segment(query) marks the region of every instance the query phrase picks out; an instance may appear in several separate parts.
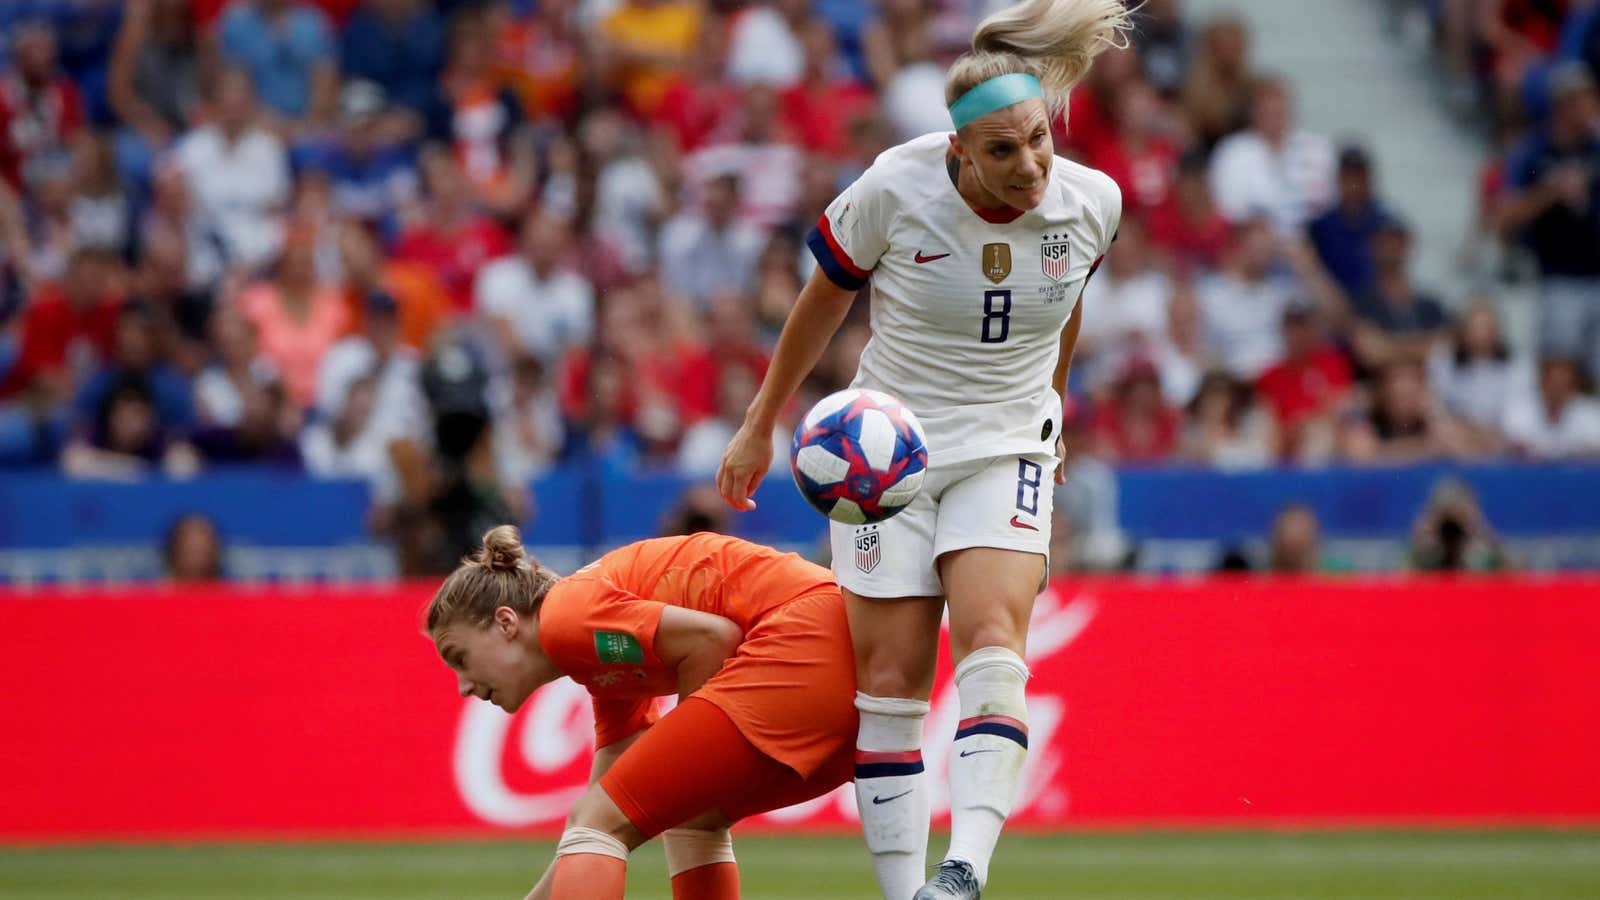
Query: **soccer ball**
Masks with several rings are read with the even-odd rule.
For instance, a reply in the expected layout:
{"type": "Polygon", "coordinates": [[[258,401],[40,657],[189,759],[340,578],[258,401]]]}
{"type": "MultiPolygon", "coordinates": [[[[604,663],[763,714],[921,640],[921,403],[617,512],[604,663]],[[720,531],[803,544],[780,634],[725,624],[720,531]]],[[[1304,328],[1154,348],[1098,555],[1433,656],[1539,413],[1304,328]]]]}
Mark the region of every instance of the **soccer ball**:
{"type": "Polygon", "coordinates": [[[814,508],[835,521],[856,525],[885,520],[906,507],[921,489],[928,458],[923,432],[914,414],[892,396],[872,390],[848,389],[829,395],[817,403],[797,426],[791,448],[792,473],[800,492],[814,508]]]}

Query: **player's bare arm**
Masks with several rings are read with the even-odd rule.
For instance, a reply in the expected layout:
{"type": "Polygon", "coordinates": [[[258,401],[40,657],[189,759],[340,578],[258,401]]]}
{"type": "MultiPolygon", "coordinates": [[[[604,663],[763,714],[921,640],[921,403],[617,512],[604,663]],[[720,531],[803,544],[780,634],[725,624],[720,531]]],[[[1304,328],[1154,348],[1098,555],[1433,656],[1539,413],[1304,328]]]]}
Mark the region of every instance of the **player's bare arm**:
{"type": "Polygon", "coordinates": [[[656,636],[655,649],[662,661],[676,670],[680,701],[692,694],[721,669],[725,661],[734,654],[744,636],[741,628],[729,619],[708,613],[677,607],[668,607],[663,612],[656,636]]]}
{"type": "Polygon", "coordinates": [[[856,291],[838,287],[818,268],[801,291],[789,315],[758,393],[748,410],[744,422],[724,453],[717,475],[717,487],[724,501],[737,510],[746,511],[756,507],[750,496],[771,465],[771,432],[784,405],[817,363],[831,338],[841,325],[856,295],[856,291]]]}

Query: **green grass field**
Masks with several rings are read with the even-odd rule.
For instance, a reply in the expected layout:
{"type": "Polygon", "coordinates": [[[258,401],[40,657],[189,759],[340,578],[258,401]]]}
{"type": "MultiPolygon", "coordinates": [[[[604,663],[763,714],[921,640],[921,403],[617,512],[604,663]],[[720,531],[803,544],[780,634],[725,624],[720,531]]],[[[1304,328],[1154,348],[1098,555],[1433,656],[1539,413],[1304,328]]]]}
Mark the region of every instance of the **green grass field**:
{"type": "MultiPolygon", "coordinates": [[[[1002,843],[987,895],[992,900],[1356,900],[1478,900],[1482,899],[1589,900],[1600,898],[1600,831],[1360,832],[1145,833],[1008,836],[1002,843]]],[[[338,898],[344,900],[427,898],[520,898],[549,857],[550,844],[513,842],[415,844],[317,844],[0,848],[0,899],[27,900],[94,898],[338,898]]],[[[876,898],[863,852],[853,838],[759,837],[736,842],[749,900],[800,898],[876,898]]],[[[670,898],[661,852],[648,846],[634,857],[629,898],[670,898]]]]}

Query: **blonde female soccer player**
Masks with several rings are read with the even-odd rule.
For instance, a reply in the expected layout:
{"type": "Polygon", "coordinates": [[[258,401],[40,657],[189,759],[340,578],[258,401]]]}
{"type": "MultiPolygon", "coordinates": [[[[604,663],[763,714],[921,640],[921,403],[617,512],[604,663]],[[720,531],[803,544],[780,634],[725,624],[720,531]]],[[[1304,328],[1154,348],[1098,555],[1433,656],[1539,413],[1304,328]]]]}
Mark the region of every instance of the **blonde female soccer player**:
{"type": "Polygon", "coordinates": [[[813,799],[848,781],[856,763],[853,661],[841,632],[848,628],[840,592],[826,568],[740,539],[706,533],[644,541],[622,547],[564,578],[524,554],[516,528],[501,525],[485,535],[482,549],[447,578],[428,607],[426,627],[441,657],[456,673],[459,691],[515,712],[540,685],[571,676],[594,696],[596,751],[589,790],[573,805],[552,866],[528,900],[622,900],[628,852],[657,834],[663,834],[675,900],[738,900],[739,880],[727,826],[744,817],[813,799]],[[675,693],[683,701],[657,721],[654,698],[675,693]]]}
{"type": "Polygon", "coordinates": [[[979,897],[996,841],[1016,796],[1027,748],[1024,648],[1031,606],[1045,576],[1051,513],[1050,471],[1060,480],[1062,394],[1080,324],[1082,290],[1115,235],[1123,204],[1110,177],[1054,155],[1049,120],[1101,50],[1122,45],[1130,14],[1121,0],[1030,0],[988,16],[947,74],[946,97],[955,131],[929,134],[888,150],[827,208],[808,240],[820,266],[793,307],[757,398],[724,455],[716,480],[721,495],[737,509],[751,509],[750,494],[771,464],[770,433],[779,411],[814,365],[863,284],[872,280],[871,335],[852,386],[885,391],[908,405],[925,427],[931,462],[923,493],[894,519],[860,527],[832,523],[833,568],[846,596],[857,666],[860,751],[918,754],[932,683],[942,608],[947,602],[962,717],[950,758],[952,845],[936,876],[924,885],[929,803],[919,756],[899,768],[856,771],[856,787],[865,837],[885,898],[895,900],[979,897]]]}

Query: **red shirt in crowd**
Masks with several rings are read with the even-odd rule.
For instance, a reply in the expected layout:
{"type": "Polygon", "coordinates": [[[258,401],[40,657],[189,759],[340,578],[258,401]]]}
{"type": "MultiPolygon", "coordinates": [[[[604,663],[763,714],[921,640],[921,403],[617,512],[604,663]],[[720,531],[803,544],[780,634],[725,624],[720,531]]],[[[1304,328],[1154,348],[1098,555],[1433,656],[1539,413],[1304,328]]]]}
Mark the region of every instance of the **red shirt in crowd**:
{"type": "Polygon", "coordinates": [[[1172,194],[1181,150],[1177,143],[1166,137],[1155,138],[1136,149],[1117,136],[1096,143],[1084,153],[1086,163],[1112,177],[1122,191],[1125,211],[1141,216],[1168,201],[1172,194]]]}
{"type": "Polygon", "coordinates": [[[1272,409],[1279,423],[1285,427],[1293,427],[1324,412],[1349,389],[1352,379],[1350,364],[1340,352],[1331,346],[1324,344],[1300,362],[1284,360],[1265,371],[1258,379],[1257,390],[1272,409]]]}
{"type": "Polygon", "coordinates": [[[1148,241],[1153,245],[1169,255],[1181,265],[1197,268],[1214,269],[1218,267],[1232,240],[1232,226],[1213,207],[1205,217],[1190,218],[1173,195],[1164,203],[1150,210],[1146,220],[1148,241]]]}
{"type": "Polygon", "coordinates": [[[807,150],[840,159],[849,152],[850,125],[854,119],[870,112],[876,104],[876,98],[869,89],[855,81],[840,79],[819,87],[810,87],[803,83],[786,90],[780,95],[780,116],[786,128],[807,150]]]}
{"type": "Polygon", "coordinates": [[[427,223],[404,234],[396,249],[395,258],[421,263],[431,268],[445,286],[453,309],[468,314],[473,308],[473,284],[478,271],[486,262],[511,252],[512,244],[504,230],[489,218],[478,216],[455,230],[433,223],[427,223]]]}
{"type": "Polygon", "coordinates": [[[49,287],[40,291],[24,315],[19,353],[15,365],[0,384],[0,397],[10,397],[27,387],[36,377],[69,368],[85,372],[105,359],[110,354],[116,322],[121,310],[120,298],[108,297],[81,309],[71,306],[59,288],[49,287]]]}
{"type": "Polygon", "coordinates": [[[0,78],[0,176],[20,190],[24,165],[36,156],[51,152],[65,153],[68,143],[84,125],[83,103],[77,87],[67,77],[61,76],[37,89],[31,89],[17,73],[11,73],[0,78]]]}

